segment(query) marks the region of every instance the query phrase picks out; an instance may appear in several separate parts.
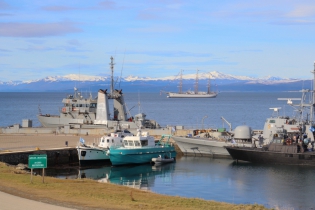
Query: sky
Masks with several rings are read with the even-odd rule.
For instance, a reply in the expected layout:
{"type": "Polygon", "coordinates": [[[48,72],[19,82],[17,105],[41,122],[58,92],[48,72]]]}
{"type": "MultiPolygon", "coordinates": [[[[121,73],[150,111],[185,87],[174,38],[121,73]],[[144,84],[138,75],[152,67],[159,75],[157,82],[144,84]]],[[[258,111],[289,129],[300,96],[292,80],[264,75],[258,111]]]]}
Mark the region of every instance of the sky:
{"type": "Polygon", "coordinates": [[[311,77],[310,71],[314,70],[315,52],[315,1],[298,0],[256,0],[202,0],[198,1],[188,0],[104,0],[79,0],[75,1],[47,0],[0,0],[0,81],[24,81],[41,79],[48,76],[62,76],[70,74],[105,76],[110,74],[110,56],[115,57],[115,75],[123,76],[156,77],[175,76],[183,69],[183,74],[196,72],[197,68],[201,72],[217,71],[226,74],[241,76],[261,77],[273,76],[287,78],[307,79],[311,77]]]}

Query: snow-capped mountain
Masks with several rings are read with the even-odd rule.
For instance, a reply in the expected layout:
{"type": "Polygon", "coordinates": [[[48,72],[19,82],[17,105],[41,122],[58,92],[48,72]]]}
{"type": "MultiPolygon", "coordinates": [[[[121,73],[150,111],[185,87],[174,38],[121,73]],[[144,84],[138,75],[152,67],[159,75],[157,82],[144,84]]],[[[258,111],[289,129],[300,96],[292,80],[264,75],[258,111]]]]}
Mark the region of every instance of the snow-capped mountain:
{"type": "MultiPolygon", "coordinates": [[[[231,80],[250,81],[254,81],[252,82],[259,81],[259,82],[268,81],[269,84],[270,82],[271,81],[281,81],[286,82],[293,81],[291,82],[299,81],[298,79],[284,78],[269,76],[261,78],[257,78],[245,76],[238,76],[227,74],[225,74],[215,71],[212,72],[208,73],[202,73],[198,75],[199,80],[206,79],[227,80],[231,80]]],[[[162,81],[173,80],[177,80],[179,79],[179,75],[175,76],[157,77],[159,78],[144,77],[132,76],[131,75],[124,78],[125,81],[136,81],[140,80],[145,81],[156,81],[158,80],[162,81]]],[[[196,78],[196,74],[188,74],[186,75],[182,75],[182,79],[185,80],[195,80],[196,78]]]]}
{"type": "MultiPolygon", "coordinates": [[[[58,76],[49,76],[42,79],[25,81],[18,81],[0,82],[0,91],[60,91],[72,89],[75,84],[80,84],[81,87],[98,88],[101,86],[108,86],[111,76],[101,76],[69,74],[70,75],[58,76]]],[[[283,89],[285,83],[286,85],[287,89],[301,82],[301,80],[295,79],[289,79],[269,76],[262,78],[256,78],[245,76],[238,76],[227,74],[225,74],[215,71],[207,73],[199,73],[198,76],[200,86],[205,86],[210,78],[212,84],[216,84],[220,86],[220,89],[233,90],[241,89],[244,90],[255,90],[255,87],[259,87],[260,90],[266,89],[266,86],[276,86],[283,89]]],[[[141,77],[129,75],[129,76],[119,79],[119,77],[115,77],[115,81],[120,81],[119,85],[130,91],[137,88],[140,89],[144,89],[147,91],[160,89],[168,84],[172,83],[175,90],[178,86],[173,84],[179,81],[181,75],[179,75],[154,78],[150,77],[141,77]]],[[[183,86],[192,87],[193,84],[196,78],[196,74],[182,74],[183,86]]]]}

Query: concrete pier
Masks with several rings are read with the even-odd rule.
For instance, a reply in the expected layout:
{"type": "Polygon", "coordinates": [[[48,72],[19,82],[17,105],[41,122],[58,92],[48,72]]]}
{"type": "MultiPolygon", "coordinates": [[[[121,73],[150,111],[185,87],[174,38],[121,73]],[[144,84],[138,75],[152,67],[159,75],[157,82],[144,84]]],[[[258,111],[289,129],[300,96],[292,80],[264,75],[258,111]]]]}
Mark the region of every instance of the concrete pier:
{"type": "Polygon", "coordinates": [[[28,159],[29,155],[42,154],[46,154],[47,156],[47,167],[54,166],[63,164],[67,164],[78,163],[78,159],[77,150],[74,148],[56,148],[58,149],[43,150],[25,151],[5,153],[0,153],[0,161],[3,162],[13,165],[16,165],[20,163],[27,164],[28,164],[28,159]]]}

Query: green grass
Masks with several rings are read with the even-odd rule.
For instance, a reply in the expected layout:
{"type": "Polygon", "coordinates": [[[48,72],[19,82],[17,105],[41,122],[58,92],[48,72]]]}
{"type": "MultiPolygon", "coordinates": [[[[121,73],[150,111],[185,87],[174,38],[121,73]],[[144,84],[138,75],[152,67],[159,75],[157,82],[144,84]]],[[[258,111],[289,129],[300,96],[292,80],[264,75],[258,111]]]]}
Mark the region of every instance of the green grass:
{"type": "Polygon", "coordinates": [[[42,183],[42,176],[33,176],[33,183],[30,183],[30,175],[23,171],[17,170],[13,166],[8,166],[4,163],[0,163],[0,190],[6,192],[27,198],[69,207],[76,208],[81,207],[85,209],[91,209],[95,208],[102,209],[143,209],[150,210],[156,209],[165,210],[170,209],[174,210],[205,209],[212,209],[229,210],[234,209],[247,210],[256,209],[254,210],[267,209],[261,205],[236,205],[227,203],[211,201],[195,198],[184,198],[177,196],[167,196],[108,183],[99,183],[90,179],[66,180],[49,177],[45,177],[45,183],[42,183]]]}

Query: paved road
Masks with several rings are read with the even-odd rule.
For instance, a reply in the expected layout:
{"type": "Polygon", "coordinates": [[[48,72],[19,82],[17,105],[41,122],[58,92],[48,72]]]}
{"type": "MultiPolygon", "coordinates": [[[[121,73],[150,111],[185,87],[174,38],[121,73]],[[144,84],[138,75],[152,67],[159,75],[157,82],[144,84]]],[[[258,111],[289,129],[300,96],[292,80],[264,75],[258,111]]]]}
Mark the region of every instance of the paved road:
{"type": "Polygon", "coordinates": [[[32,210],[74,210],[74,209],[63,207],[53,205],[35,201],[19,197],[9,194],[5,193],[0,191],[0,209],[3,210],[19,210],[23,209],[32,210]]]}

